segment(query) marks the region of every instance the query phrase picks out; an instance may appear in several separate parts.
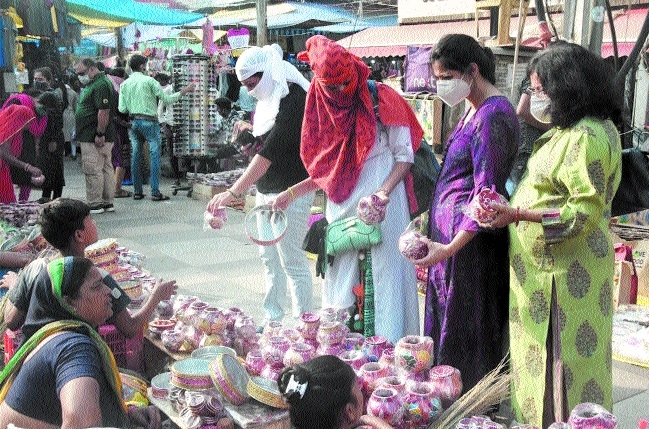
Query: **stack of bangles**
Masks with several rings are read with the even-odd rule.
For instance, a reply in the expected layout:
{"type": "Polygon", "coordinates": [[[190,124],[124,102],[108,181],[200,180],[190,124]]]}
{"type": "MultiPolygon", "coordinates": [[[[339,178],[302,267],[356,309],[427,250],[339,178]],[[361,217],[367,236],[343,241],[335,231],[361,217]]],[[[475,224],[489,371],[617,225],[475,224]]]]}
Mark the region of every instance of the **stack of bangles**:
{"type": "Polygon", "coordinates": [[[295,193],[294,192],[291,185],[291,187],[288,188],[287,191],[288,192],[291,199],[291,201],[295,201],[296,199],[295,193]]]}

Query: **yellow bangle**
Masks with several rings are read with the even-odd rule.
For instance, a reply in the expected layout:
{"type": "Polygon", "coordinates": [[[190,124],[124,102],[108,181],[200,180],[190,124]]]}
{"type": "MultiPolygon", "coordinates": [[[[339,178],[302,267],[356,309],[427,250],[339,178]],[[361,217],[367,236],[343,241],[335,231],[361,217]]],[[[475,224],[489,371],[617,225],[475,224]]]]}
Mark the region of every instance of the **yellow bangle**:
{"type": "Polygon", "coordinates": [[[296,199],[294,192],[292,188],[293,187],[289,187],[287,190],[290,196],[292,201],[295,201],[296,199]]]}
{"type": "Polygon", "coordinates": [[[236,199],[240,199],[243,198],[243,194],[235,194],[229,187],[226,191],[230,194],[236,199]]]}

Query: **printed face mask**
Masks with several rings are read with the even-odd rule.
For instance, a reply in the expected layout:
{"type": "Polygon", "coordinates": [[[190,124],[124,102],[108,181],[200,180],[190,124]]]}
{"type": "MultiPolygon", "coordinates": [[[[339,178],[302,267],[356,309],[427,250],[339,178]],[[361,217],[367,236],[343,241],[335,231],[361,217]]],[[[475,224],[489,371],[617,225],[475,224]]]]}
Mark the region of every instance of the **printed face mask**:
{"type": "Polygon", "coordinates": [[[443,102],[452,107],[464,100],[470,93],[470,85],[462,79],[451,79],[447,80],[436,80],[437,95],[443,102]]]}
{"type": "Polygon", "coordinates": [[[551,116],[550,112],[551,102],[550,98],[545,97],[543,98],[539,97],[536,95],[532,94],[530,98],[530,112],[533,118],[544,124],[551,124],[551,116]]]}

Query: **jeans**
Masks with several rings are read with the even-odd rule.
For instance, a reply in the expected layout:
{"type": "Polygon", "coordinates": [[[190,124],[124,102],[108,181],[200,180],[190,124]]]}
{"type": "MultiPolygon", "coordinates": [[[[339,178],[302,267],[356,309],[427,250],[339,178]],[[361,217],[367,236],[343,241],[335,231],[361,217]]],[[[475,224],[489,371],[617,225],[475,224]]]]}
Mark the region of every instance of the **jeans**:
{"type": "Polygon", "coordinates": [[[142,194],[142,178],[140,166],[140,161],[142,146],[145,141],[149,143],[150,157],[150,180],[151,196],[160,194],[159,187],[160,165],[160,148],[161,144],[160,127],[159,122],[142,119],[133,119],[129,134],[132,145],[131,174],[131,178],[133,182],[135,194],[142,194]]]}
{"type": "Polygon", "coordinates": [[[94,142],[80,142],[82,150],[81,154],[82,162],[82,170],[84,174],[86,182],[86,199],[88,204],[93,207],[113,204],[115,189],[114,169],[112,165],[111,158],[113,143],[106,143],[100,148],[96,146],[94,142]]]}
{"type": "MultiPolygon", "coordinates": [[[[307,225],[314,196],[313,192],[294,201],[285,211],[287,218],[287,230],[282,240],[272,246],[259,246],[259,253],[264,266],[266,283],[263,305],[268,320],[281,320],[285,313],[287,286],[290,287],[292,306],[292,316],[297,319],[302,313],[313,311],[313,297],[312,276],[306,254],[301,246],[308,229],[307,225]]],[[[256,205],[262,205],[275,198],[277,194],[262,194],[257,191],[256,200],[256,205]]]]}

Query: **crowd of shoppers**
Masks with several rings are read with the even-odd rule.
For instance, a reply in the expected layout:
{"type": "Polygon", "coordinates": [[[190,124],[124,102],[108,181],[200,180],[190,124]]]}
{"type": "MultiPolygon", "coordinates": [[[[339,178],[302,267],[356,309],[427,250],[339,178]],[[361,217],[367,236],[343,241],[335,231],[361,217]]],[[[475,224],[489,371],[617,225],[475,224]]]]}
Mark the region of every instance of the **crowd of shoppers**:
{"type": "MultiPolygon", "coordinates": [[[[250,186],[257,184],[256,204],[284,210],[288,220],[287,234],[276,245],[259,247],[266,278],[263,304],[268,322],[313,311],[312,277],[302,246],[315,189],[323,189],[327,199],[325,218],[330,223],[355,215],[360,199],[372,195],[387,203],[385,218],[380,222],[382,242],[370,248],[374,291],[375,333],[394,342],[406,335],[420,333],[414,266],[428,268],[423,333],[434,338],[433,364],[459,368],[465,392],[475,385],[509,353],[512,374],[512,408],[518,421],[542,427],[567,418],[570,410],[583,401],[612,407],[611,343],[614,252],[608,229],[612,200],[621,179],[621,143],[614,123],[621,111],[621,95],[614,85],[613,71],[603,60],[577,44],[556,42],[534,56],[529,63],[518,109],[496,88],[494,54],[470,36],[451,34],[442,38],[430,54],[439,98],[450,107],[465,102],[466,111],[445,144],[442,165],[429,208],[427,255],[410,261],[399,255],[397,240],[409,223],[409,172],[424,132],[402,97],[386,85],[376,83],[376,97],[368,80],[370,69],[344,47],[322,36],[311,37],[298,58],[310,64],[314,79],[309,83],[275,46],[247,48],[234,67],[243,89],[257,101],[253,121],[236,128],[249,129],[256,140],[249,167],[229,189],[213,197],[207,208],[214,211],[243,196],[250,186]],[[494,190],[504,198],[492,204],[492,218],[477,218],[470,206],[483,188],[494,190]],[[536,128],[537,137],[521,136],[519,118],[536,128]],[[287,309],[287,290],[293,305],[287,309]]],[[[108,174],[112,141],[110,104],[114,89],[96,63],[83,59],[74,68],[84,86],[76,112],[76,137],[81,144],[88,203],[60,198],[45,207],[41,221],[44,236],[67,258],[32,261],[20,275],[7,275],[1,282],[15,285],[9,293],[2,322],[25,329],[28,340],[4,380],[0,409],[15,422],[60,424],[76,407],[61,396],[61,412],[46,416],[16,398],[16,389],[52,367],[52,355],[62,365],[91,360],[100,368],[108,352],[91,328],[109,319],[128,335],[144,326],[155,304],[175,291],[175,282],[159,282],[141,312],[125,316],[123,291],[82,257],[84,247],[98,239],[91,213],[112,210],[114,182],[108,174]],[[29,371],[19,369],[27,355],[29,371]]],[[[57,96],[51,87],[51,71],[38,69],[38,93],[13,95],[0,113],[13,128],[0,127],[2,159],[28,172],[29,180],[45,172],[44,198],[61,196],[58,168],[67,138],[63,132],[67,87],[57,96]],[[28,149],[30,138],[40,150],[35,167],[16,158],[28,149]]],[[[361,423],[382,429],[386,426],[362,415],[362,396],[352,369],[335,357],[325,356],[284,369],[277,384],[289,404],[292,425],[299,428],[318,427],[347,428],[361,423]]],[[[191,85],[174,94],[146,73],[147,58],[134,54],[129,65],[134,73],[119,86],[119,111],[129,114],[135,200],[144,198],[139,159],[143,142],[148,142],[151,154],[151,198],[157,202],[168,198],[159,191],[160,122],[158,99],[167,106],[194,89],[191,85]]],[[[322,306],[353,308],[360,266],[358,251],[336,255],[326,268],[322,306]]],[[[86,403],[91,424],[127,418],[113,394],[114,373],[108,365],[92,374],[86,403]]],[[[219,98],[216,102],[228,135],[239,115],[233,115],[231,99],[219,98]]],[[[62,385],[77,388],[86,382],[72,378],[62,385]]]]}

